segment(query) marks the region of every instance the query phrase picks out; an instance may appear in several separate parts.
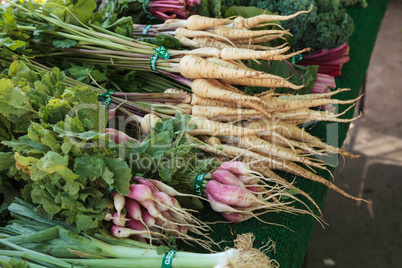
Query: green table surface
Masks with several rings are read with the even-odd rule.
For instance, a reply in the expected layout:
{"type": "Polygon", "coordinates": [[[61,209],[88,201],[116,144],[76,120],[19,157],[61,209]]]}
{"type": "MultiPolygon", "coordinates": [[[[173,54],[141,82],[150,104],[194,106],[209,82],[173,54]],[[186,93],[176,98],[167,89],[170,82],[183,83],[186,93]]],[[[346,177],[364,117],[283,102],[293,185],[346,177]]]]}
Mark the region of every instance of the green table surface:
{"type": "MultiPolygon", "coordinates": [[[[311,216],[303,215],[292,215],[284,213],[270,214],[263,216],[264,220],[286,226],[287,228],[262,223],[255,219],[252,219],[240,224],[214,224],[212,236],[215,241],[233,241],[236,234],[251,232],[256,236],[255,247],[260,247],[270,239],[276,242],[276,250],[267,254],[272,258],[277,260],[281,267],[301,267],[306,253],[312,232],[316,222],[311,216]]],[[[348,88],[352,90],[336,95],[340,99],[352,99],[358,96],[363,83],[379,28],[389,0],[368,0],[369,6],[364,9],[357,5],[347,9],[354,21],[356,29],[349,41],[350,49],[350,61],[343,66],[341,77],[336,79],[337,87],[342,88],[348,88]]],[[[312,127],[311,133],[332,145],[341,147],[346,137],[349,125],[345,123],[329,123],[319,122],[312,127]]],[[[329,188],[318,183],[297,177],[295,185],[309,194],[321,208],[329,188]]],[[[333,155],[325,160],[336,166],[339,159],[338,155],[333,155]]],[[[330,181],[331,177],[328,172],[319,171],[317,173],[330,181]]],[[[208,212],[204,219],[215,220],[221,219],[208,212]]],[[[354,113],[353,108],[341,118],[352,118],[354,113]]],[[[339,106],[339,112],[343,112],[347,105],[339,106]]],[[[280,173],[284,178],[293,179],[288,174],[280,173]]],[[[358,194],[351,192],[352,196],[358,194]]],[[[351,199],[350,205],[354,205],[351,199]]]]}

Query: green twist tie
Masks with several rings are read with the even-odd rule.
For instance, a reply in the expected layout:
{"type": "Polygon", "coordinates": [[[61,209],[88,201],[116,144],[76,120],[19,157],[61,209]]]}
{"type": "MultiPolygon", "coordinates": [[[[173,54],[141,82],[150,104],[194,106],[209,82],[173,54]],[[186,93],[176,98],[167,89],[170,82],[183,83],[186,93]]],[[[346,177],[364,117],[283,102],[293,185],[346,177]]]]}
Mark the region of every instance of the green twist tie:
{"type": "Polygon", "coordinates": [[[156,66],[156,62],[159,56],[158,57],[158,53],[155,53],[150,59],[150,67],[153,72],[157,72],[156,66]]]}
{"type": "Polygon", "coordinates": [[[303,58],[304,57],[300,54],[299,54],[297,55],[296,55],[292,57],[291,57],[290,61],[293,65],[294,64],[301,61],[303,58]]]}
{"type": "Polygon", "coordinates": [[[205,177],[206,173],[201,174],[197,175],[194,181],[194,191],[196,195],[201,196],[202,196],[202,184],[205,177]]]}
{"type": "Polygon", "coordinates": [[[170,57],[170,55],[167,50],[164,46],[160,46],[162,47],[155,48],[153,49],[157,52],[158,56],[166,60],[168,60],[170,57]]]}
{"type": "Polygon", "coordinates": [[[150,25],[146,25],[143,30],[142,33],[142,37],[146,37],[147,33],[152,26],[152,24],[148,24],[150,25]]]}
{"type": "Polygon", "coordinates": [[[116,192],[116,188],[113,187],[109,185],[108,184],[107,189],[109,190],[109,194],[112,198],[114,192],[116,192]]]}
{"type": "Polygon", "coordinates": [[[142,8],[145,14],[146,14],[151,17],[153,16],[147,11],[147,9],[148,5],[150,1],[151,0],[147,0],[142,3],[142,8]]]}
{"type": "Polygon", "coordinates": [[[112,100],[111,98],[111,94],[115,93],[114,92],[113,90],[107,90],[107,92],[105,93],[100,93],[97,98],[98,100],[103,102],[103,103],[106,107],[108,109],[110,104],[112,100]]]}
{"type": "Polygon", "coordinates": [[[172,259],[174,258],[176,251],[172,249],[170,251],[165,254],[163,260],[161,268],[171,268],[172,266],[172,259]]]}
{"type": "Polygon", "coordinates": [[[156,63],[158,58],[160,57],[166,60],[168,60],[170,57],[170,55],[165,47],[161,46],[162,47],[155,48],[153,49],[157,52],[150,58],[150,67],[153,72],[157,72],[156,63]]]}

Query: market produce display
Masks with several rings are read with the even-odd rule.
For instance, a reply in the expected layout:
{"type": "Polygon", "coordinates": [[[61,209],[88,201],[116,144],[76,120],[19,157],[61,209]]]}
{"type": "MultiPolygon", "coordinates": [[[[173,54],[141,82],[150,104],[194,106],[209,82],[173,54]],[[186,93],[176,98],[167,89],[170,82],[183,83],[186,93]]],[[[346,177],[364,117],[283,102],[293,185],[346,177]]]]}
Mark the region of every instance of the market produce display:
{"type": "Polygon", "coordinates": [[[347,123],[359,117],[344,119],[343,115],[354,108],[359,97],[340,100],[335,98],[351,89],[336,87],[335,78],[341,74],[342,64],[348,61],[347,33],[331,45],[306,45],[298,41],[298,31],[293,32],[292,21],[329,7],[323,1],[280,15],[251,7],[238,14],[235,6],[211,15],[212,1],[106,1],[84,0],[75,2],[55,1],[6,1],[1,8],[0,60],[2,73],[0,77],[0,190],[4,200],[0,208],[2,219],[0,230],[0,263],[6,267],[120,267],[131,265],[140,267],[278,267],[280,263],[272,259],[273,243],[267,240],[253,249],[253,228],[238,237],[227,251],[228,241],[221,241],[213,230],[221,223],[247,225],[255,220],[266,227],[289,229],[286,223],[273,221],[271,215],[305,215],[325,225],[319,204],[295,182],[294,176],[322,184],[352,199],[365,201],[346,192],[327,179],[333,167],[326,159],[332,154],[353,158],[357,156],[321,140],[305,130],[302,125],[321,121],[347,123]],[[348,106],[341,112],[336,109],[337,105],[348,106]],[[187,251],[213,252],[206,255],[187,251]],[[150,15],[167,21],[155,21],[150,15]]]}

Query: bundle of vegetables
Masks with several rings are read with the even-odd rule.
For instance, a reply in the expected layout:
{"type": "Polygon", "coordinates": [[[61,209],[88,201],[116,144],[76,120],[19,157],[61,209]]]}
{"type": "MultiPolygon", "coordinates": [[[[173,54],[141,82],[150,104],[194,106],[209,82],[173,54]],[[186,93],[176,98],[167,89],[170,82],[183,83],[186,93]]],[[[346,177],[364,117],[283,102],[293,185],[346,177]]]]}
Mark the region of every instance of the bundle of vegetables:
{"type": "MultiPolygon", "coordinates": [[[[211,179],[205,185],[204,194],[208,199],[213,210],[221,213],[224,218],[229,222],[234,223],[240,223],[250,218],[254,217],[263,222],[258,216],[271,211],[280,212],[278,211],[295,213],[310,214],[320,221],[306,205],[306,207],[310,213],[306,211],[300,210],[286,206],[294,201],[284,202],[280,200],[290,198],[302,202],[295,198],[291,193],[292,187],[280,185],[270,186],[266,183],[262,182],[261,178],[266,179],[262,176],[250,176],[251,170],[247,169],[245,164],[241,162],[226,162],[221,165],[218,170],[214,171],[211,175],[211,179]],[[284,188],[285,191],[278,190],[275,188],[284,188]]],[[[272,183],[272,179],[268,182],[272,183]]]]}
{"type": "Polygon", "coordinates": [[[183,209],[177,200],[173,197],[174,195],[189,196],[185,194],[181,194],[163,183],[155,180],[151,181],[140,177],[134,177],[130,189],[130,193],[125,196],[121,195],[117,192],[113,193],[114,201],[114,210],[104,216],[106,220],[113,220],[113,224],[111,228],[112,235],[119,238],[126,238],[134,235],[136,240],[146,242],[147,238],[152,245],[153,240],[167,239],[167,234],[173,235],[174,237],[185,240],[187,243],[191,242],[195,242],[206,248],[210,248],[209,244],[213,243],[206,233],[210,228],[204,223],[199,220],[183,209]],[[186,234],[189,231],[209,239],[209,241],[194,238],[186,234]]]}
{"type": "Polygon", "coordinates": [[[261,43],[267,44],[267,42],[280,38],[286,41],[285,36],[290,36],[289,31],[285,31],[278,23],[278,21],[290,20],[295,17],[301,14],[310,12],[312,7],[307,11],[299,11],[294,14],[287,16],[282,16],[267,14],[260,14],[246,19],[241,16],[235,16],[234,20],[204,17],[199,15],[192,15],[186,20],[168,20],[163,23],[165,24],[149,25],[134,24],[134,35],[143,36],[155,36],[159,34],[175,36],[183,46],[194,48],[213,47],[221,49],[228,48],[245,48],[254,50],[269,50],[274,48],[264,45],[258,45],[261,43]],[[268,30],[266,26],[270,26],[268,30]]]}
{"type": "Polygon", "coordinates": [[[304,66],[307,65],[318,65],[319,67],[318,72],[324,74],[331,75],[329,76],[337,77],[341,76],[341,71],[343,64],[349,61],[349,47],[346,42],[340,46],[336,48],[330,49],[324,49],[318,50],[313,52],[308,55],[303,56],[303,59],[297,63],[304,66]]]}
{"type": "Polygon", "coordinates": [[[11,156],[14,160],[9,167],[8,176],[25,182],[22,192],[23,198],[37,205],[38,211],[45,211],[52,214],[56,218],[62,219],[69,223],[76,223],[78,229],[90,231],[98,228],[105,214],[111,205],[111,201],[107,197],[109,193],[107,186],[112,186],[122,193],[128,193],[129,182],[131,177],[131,170],[126,163],[118,156],[118,147],[103,133],[107,122],[108,114],[104,106],[96,99],[100,92],[86,87],[67,88],[61,84],[62,74],[55,78],[54,74],[61,74],[56,70],[51,74],[43,74],[43,80],[39,80],[37,75],[20,62],[15,62],[10,66],[10,70],[19,70],[10,74],[11,79],[1,79],[1,96],[8,100],[7,105],[2,105],[1,113],[11,119],[16,115],[21,120],[27,120],[27,125],[18,124],[21,128],[20,137],[9,140],[1,143],[11,149],[11,156]],[[51,97],[47,94],[54,91],[58,93],[51,97]],[[57,92],[59,88],[65,89],[63,92],[57,92]],[[24,130],[26,135],[21,135],[24,130]],[[31,121],[26,119],[32,117],[31,121]]]}
{"type": "Polygon", "coordinates": [[[234,242],[234,248],[229,248],[222,252],[207,254],[193,253],[182,251],[177,251],[165,246],[154,246],[129,239],[116,239],[106,233],[102,234],[98,233],[93,236],[78,233],[74,227],[65,225],[61,222],[50,220],[36,213],[32,206],[18,199],[17,202],[10,205],[9,210],[14,218],[4,227],[0,227],[0,264],[4,267],[32,267],[36,268],[51,267],[123,267],[131,266],[140,268],[162,267],[164,262],[169,267],[203,267],[245,267],[251,265],[258,267],[278,267],[277,262],[269,258],[265,253],[271,250],[273,245],[271,241],[259,250],[253,247],[254,236],[250,233],[239,235],[234,242]]]}
{"type": "Polygon", "coordinates": [[[109,8],[113,9],[119,16],[132,16],[134,21],[148,21],[153,22],[157,20],[164,20],[177,18],[178,19],[184,19],[188,17],[192,13],[192,8],[200,3],[200,0],[136,0],[114,1],[108,1],[104,0],[99,4],[98,9],[109,8]]]}
{"type": "MultiPolygon", "coordinates": [[[[188,84],[188,79],[184,82],[173,73],[178,73],[187,78],[217,78],[230,79],[233,84],[261,85],[269,87],[286,87],[297,89],[304,87],[287,82],[284,78],[249,69],[242,65],[228,62],[232,60],[251,59],[262,58],[272,60],[284,60],[309,49],[289,54],[284,54],[289,48],[276,49],[267,51],[255,51],[248,49],[225,48],[221,49],[211,48],[206,48],[184,51],[169,49],[158,53],[169,60],[156,60],[158,55],[154,50],[155,46],[118,35],[96,25],[90,24],[96,31],[65,22],[60,19],[42,15],[38,11],[46,11],[45,6],[30,6],[32,10],[17,4],[10,3],[17,8],[15,15],[9,14],[13,19],[18,21],[17,29],[37,36],[41,42],[46,42],[50,40],[48,35],[38,33],[40,26],[37,21],[26,19],[33,15],[53,27],[60,27],[55,31],[51,31],[52,35],[51,40],[55,43],[54,36],[71,40],[76,48],[62,49],[62,58],[83,63],[94,63],[111,66],[115,68],[127,68],[135,70],[146,70],[150,71],[155,68],[163,74],[188,84]],[[219,57],[218,61],[210,57],[219,57]],[[211,60],[204,59],[200,57],[207,57],[211,60]],[[152,65],[148,66],[151,58],[152,65]]],[[[243,30],[233,29],[228,31],[220,26],[223,36],[207,32],[203,35],[218,37],[222,40],[228,40],[243,30]]],[[[180,33],[186,37],[199,35],[198,31],[189,31],[182,28],[185,33],[180,33]]],[[[59,57],[60,52],[42,55],[36,53],[36,57],[45,56],[59,57]]],[[[267,33],[263,31],[247,31],[257,36],[267,33]]],[[[10,23],[5,23],[5,26],[11,27],[10,23]]],[[[40,43],[42,50],[44,43],[40,43]]]]}

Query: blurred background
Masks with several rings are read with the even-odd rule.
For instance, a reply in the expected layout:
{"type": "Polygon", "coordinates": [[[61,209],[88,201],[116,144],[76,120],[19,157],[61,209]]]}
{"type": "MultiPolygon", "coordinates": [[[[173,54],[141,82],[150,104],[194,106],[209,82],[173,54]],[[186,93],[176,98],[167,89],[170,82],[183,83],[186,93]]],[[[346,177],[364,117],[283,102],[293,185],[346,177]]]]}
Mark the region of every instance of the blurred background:
{"type": "Polygon", "coordinates": [[[355,202],[329,190],[323,208],[324,218],[329,225],[324,229],[317,224],[312,235],[304,267],[309,268],[332,267],[360,268],[401,267],[402,259],[401,253],[402,249],[402,194],[398,191],[402,190],[402,0],[392,0],[389,4],[380,29],[367,74],[365,89],[366,94],[362,104],[363,116],[352,124],[344,148],[355,154],[361,155],[360,159],[340,159],[339,165],[334,174],[336,184],[351,194],[373,201],[371,205],[355,202]]]}

